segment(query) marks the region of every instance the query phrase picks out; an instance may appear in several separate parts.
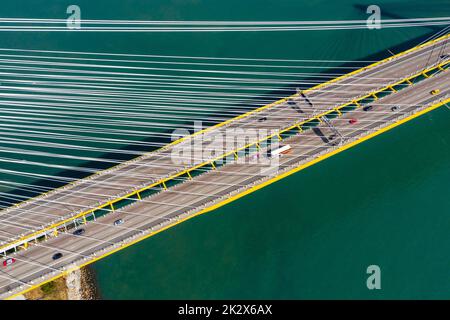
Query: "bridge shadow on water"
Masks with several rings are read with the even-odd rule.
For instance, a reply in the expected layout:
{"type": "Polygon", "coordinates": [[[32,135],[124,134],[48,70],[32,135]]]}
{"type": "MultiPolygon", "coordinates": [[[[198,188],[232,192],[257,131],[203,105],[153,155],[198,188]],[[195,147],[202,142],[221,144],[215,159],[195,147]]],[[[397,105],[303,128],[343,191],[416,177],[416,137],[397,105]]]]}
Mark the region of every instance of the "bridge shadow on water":
{"type": "MultiPolygon", "coordinates": [[[[388,50],[396,53],[404,51],[416,45],[425,39],[432,36],[442,28],[432,26],[427,28],[431,31],[423,36],[417,37],[396,46],[385,49],[373,54],[361,58],[357,61],[379,61],[392,55],[388,50]]],[[[354,70],[354,62],[352,63],[346,63],[342,64],[337,67],[327,69],[316,74],[341,74],[350,72],[354,70]]],[[[122,152],[111,152],[100,155],[102,159],[126,161],[135,158],[135,155],[120,153],[122,152]]],[[[88,173],[72,170],[62,170],[57,173],[58,176],[66,177],[70,179],[80,179],[90,175],[88,173]]],[[[121,151],[144,152],[150,152],[158,148],[156,147],[149,147],[135,144],[131,144],[117,150],[121,151]]],[[[44,179],[34,181],[35,186],[50,189],[58,188],[66,184],[61,182],[51,181],[44,179]]],[[[87,161],[79,165],[83,167],[96,168],[100,171],[111,167],[111,163],[96,161],[87,161]]],[[[149,136],[140,141],[152,144],[166,144],[171,142],[170,136],[165,137],[155,136],[149,136]]],[[[296,92],[296,85],[281,87],[280,90],[276,90],[269,93],[270,95],[281,96],[288,96],[296,92]]],[[[8,193],[12,195],[16,195],[30,198],[39,195],[34,192],[25,191],[21,189],[11,189],[8,193]]],[[[265,97],[262,96],[254,96],[250,103],[256,103],[265,97]]],[[[330,80],[337,76],[327,76],[323,78],[323,82],[330,80]]],[[[211,122],[203,121],[203,126],[205,127],[215,124],[211,122]]],[[[399,16],[392,14],[384,13],[384,16],[389,16],[393,18],[399,18],[399,16]]],[[[356,9],[366,10],[365,6],[355,5],[356,9]]],[[[248,102],[236,105],[239,107],[248,107],[248,102]]],[[[306,81],[303,76],[294,80],[299,82],[306,81]]],[[[0,201],[11,201],[4,197],[0,196],[0,201]]],[[[230,118],[240,113],[230,113],[230,118]]],[[[161,132],[170,134],[172,132],[167,130],[161,132]]],[[[361,63],[361,68],[369,63],[361,63]]],[[[185,125],[192,125],[192,123],[186,122],[185,125]]],[[[307,87],[298,86],[299,88],[304,89],[307,87]]],[[[219,114],[211,114],[212,117],[219,114]]]]}

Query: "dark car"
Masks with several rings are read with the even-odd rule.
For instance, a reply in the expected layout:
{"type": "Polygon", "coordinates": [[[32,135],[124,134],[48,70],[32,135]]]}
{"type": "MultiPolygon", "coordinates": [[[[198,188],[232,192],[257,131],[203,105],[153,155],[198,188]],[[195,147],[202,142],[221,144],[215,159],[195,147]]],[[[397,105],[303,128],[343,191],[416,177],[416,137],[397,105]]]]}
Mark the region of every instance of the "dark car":
{"type": "Polygon", "coordinates": [[[363,111],[371,111],[373,108],[373,106],[369,105],[370,106],[365,106],[363,107],[363,111]]]}
{"type": "Polygon", "coordinates": [[[259,122],[263,122],[267,120],[267,117],[261,117],[263,118],[259,118],[258,121],[259,122]]]}
{"type": "Polygon", "coordinates": [[[61,258],[63,255],[64,254],[57,252],[59,253],[55,253],[52,258],[53,260],[57,260],[61,258]]]}
{"type": "Polygon", "coordinates": [[[85,233],[85,229],[78,229],[74,231],[73,234],[74,235],[79,236],[85,233]]]}
{"type": "Polygon", "coordinates": [[[393,111],[394,112],[399,110],[399,107],[397,106],[393,106],[392,108],[391,106],[391,111],[393,111]]]}

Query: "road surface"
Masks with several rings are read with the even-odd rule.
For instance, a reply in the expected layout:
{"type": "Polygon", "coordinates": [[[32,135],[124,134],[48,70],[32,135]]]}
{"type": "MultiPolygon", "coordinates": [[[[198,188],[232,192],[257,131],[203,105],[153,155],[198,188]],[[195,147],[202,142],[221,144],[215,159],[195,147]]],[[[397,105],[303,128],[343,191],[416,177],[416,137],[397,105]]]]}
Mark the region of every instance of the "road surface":
{"type": "MultiPolygon", "coordinates": [[[[282,140],[280,144],[293,146],[291,152],[280,157],[278,167],[270,168],[266,164],[255,162],[257,157],[261,160],[265,158],[264,145],[260,152],[254,152],[247,157],[239,156],[241,161],[218,167],[214,170],[198,169],[206,172],[191,179],[185,176],[175,177],[183,182],[101,217],[82,226],[86,232],[80,236],[73,235],[71,230],[42,242],[30,244],[27,250],[21,250],[11,255],[17,260],[12,266],[2,268],[0,274],[0,295],[4,298],[27,289],[34,285],[58,275],[72,267],[82,265],[118,248],[164,228],[245,191],[284,173],[312,162],[320,156],[352,143],[363,137],[419,112],[450,96],[450,72],[444,71],[392,93],[370,103],[371,109],[366,111],[361,107],[335,118],[325,119],[317,127],[282,140]],[[51,257],[59,251],[63,257],[54,261],[51,257]],[[112,226],[117,219],[123,219],[124,223],[118,226],[112,226]],[[440,89],[439,94],[431,95],[431,90],[440,89]],[[350,119],[357,119],[356,123],[351,123],[350,119]]],[[[174,149],[195,145],[196,150],[218,150],[224,154],[250,142],[253,137],[244,140],[241,132],[235,129],[280,130],[392,84],[442,62],[441,56],[448,41],[446,37],[435,44],[418,49],[314,90],[299,94],[270,107],[229,122],[224,125],[197,135],[157,152],[148,154],[68,186],[1,212],[0,238],[6,249],[11,241],[49,226],[80,212],[84,212],[184,170],[205,162],[203,154],[195,156],[189,163],[175,164],[174,149]],[[233,144],[225,145],[214,138],[226,133],[236,140],[233,144]]]]}

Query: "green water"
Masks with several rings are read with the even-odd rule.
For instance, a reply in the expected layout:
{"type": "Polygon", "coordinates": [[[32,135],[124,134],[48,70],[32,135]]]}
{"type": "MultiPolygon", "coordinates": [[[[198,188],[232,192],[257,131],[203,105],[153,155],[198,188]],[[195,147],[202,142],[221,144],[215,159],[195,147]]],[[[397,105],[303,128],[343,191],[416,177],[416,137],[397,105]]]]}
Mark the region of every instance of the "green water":
{"type": "MultiPolygon", "coordinates": [[[[447,232],[449,226],[450,146],[449,111],[444,107],[254,193],[211,213],[186,222],[94,264],[102,297],[107,299],[284,298],[450,298],[449,240],[447,232]],[[382,273],[382,291],[369,291],[366,286],[366,267],[372,264],[380,265],[382,273]]],[[[146,53],[152,54],[258,58],[363,60],[372,54],[380,58],[390,55],[387,50],[412,41],[416,42],[437,30],[430,27],[382,30],[267,33],[99,34],[1,34],[4,47],[58,50],[146,53]]],[[[370,1],[236,1],[167,1],[78,1],[83,17],[95,19],[196,20],[319,20],[365,19],[368,15],[354,5],[369,6],[370,1]]],[[[450,13],[447,1],[377,1],[383,13],[402,18],[445,16],[450,13]]],[[[71,2],[61,1],[4,1],[4,16],[41,17],[60,17],[71,2]]],[[[58,171],[46,168],[47,173],[58,171]]]]}
{"type": "Polygon", "coordinates": [[[287,178],[211,213],[191,220],[95,264],[103,297],[112,298],[165,299],[205,298],[209,299],[230,298],[248,299],[255,298],[300,298],[449,298],[450,294],[448,252],[450,248],[449,231],[450,132],[448,125],[449,110],[443,108],[287,178]],[[382,272],[382,290],[375,292],[366,289],[366,267],[372,264],[380,265],[382,272]]]}

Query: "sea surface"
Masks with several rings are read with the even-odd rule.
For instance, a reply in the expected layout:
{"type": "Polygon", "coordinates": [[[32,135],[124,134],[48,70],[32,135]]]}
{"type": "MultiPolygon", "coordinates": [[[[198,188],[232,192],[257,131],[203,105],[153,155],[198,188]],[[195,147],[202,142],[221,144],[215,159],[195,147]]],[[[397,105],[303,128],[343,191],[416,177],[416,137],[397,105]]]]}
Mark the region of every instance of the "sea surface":
{"type": "MultiPolygon", "coordinates": [[[[102,298],[109,299],[363,299],[450,298],[450,236],[450,110],[443,107],[434,111],[207,214],[192,219],[93,264],[102,298]],[[381,290],[368,290],[366,284],[368,265],[378,265],[381,270],[381,290]]],[[[378,60],[417,44],[440,30],[435,26],[397,29],[283,32],[199,33],[140,33],[124,34],[102,33],[0,33],[0,47],[48,50],[274,59],[378,60]]],[[[336,1],[216,0],[137,0],[89,1],[77,0],[85,19],[155,20],[359,20],[368,18],[364,9],[373,2],[349,0],[336,1]]],[[[383,19],[448,16],[450,12],[448,1],[380,1],[375,4],[380,6],[383,19]]],[[[64,18],[66,8],[72,1],[41,0],[27,1],[2,1],[1,17],[50,18],[64,18]]],[[[1,176],[6,180],[40,184],[37,180],[20,177],[1,176]]],[[[58,174],[58,168],[27,168],[49,174],[58,174]]],[[[23,170],[22,166],[0,163],[3,168],[23,170]]],[[[0,185],[1,192],[14,194],[14,190],[0,185]]],[[[81,161],[71,161],[71,165],[82,165],[81,161]]],[[[46,159],[51,163],[58,160],[46,159]]]]}

